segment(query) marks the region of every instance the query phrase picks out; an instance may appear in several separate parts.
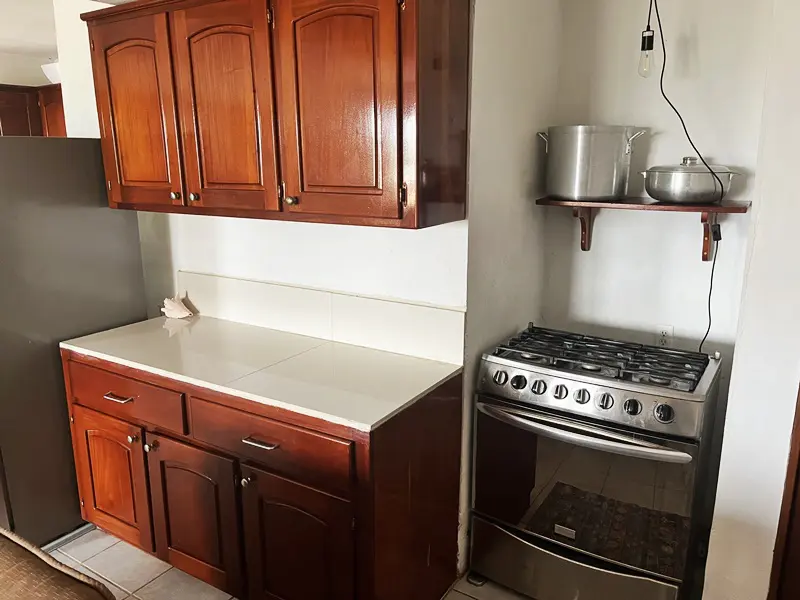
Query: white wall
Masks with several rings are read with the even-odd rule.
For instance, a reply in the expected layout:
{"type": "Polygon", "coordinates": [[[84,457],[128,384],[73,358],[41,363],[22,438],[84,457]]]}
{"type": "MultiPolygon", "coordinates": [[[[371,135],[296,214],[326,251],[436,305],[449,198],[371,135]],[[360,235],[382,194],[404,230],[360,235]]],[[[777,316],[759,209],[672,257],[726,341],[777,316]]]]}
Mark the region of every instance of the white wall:
{"type": "Polygon", "coordinates": [[[110,6],[104,3],[88,0],[52,0],[55,14],[60,73],[62,77],[62,89],[66,126],[69,137],[79,137],[96,138],[100,136],[97,112],[94,96],[94,84],[92,76],[90,47],[86,25],[80,18],[80,14],[110,6]]]}
{"type": "MultiPolygon", "coordinates": [[[[695,348],[707,328],[706,305],[711,264],[701,261],[702,231],[699,214],[658,214],[605,210],[598,213],[591,252],[580,252],[578,223],[567,209],[547,209],[545,318],[549,324],[623,334],[651,344],[660,325],[674,326],[676,345],[695,348]]],[[[734,198],[753,200],[753,174],[756,166],[771,11],[769,3],[744,0],[673,0],[660,3],[669,55],[666,89],[685,117],[696,143],[708,158],[750,173],[736,184],[734,198]]],[[[648,3],[629,0],[563,0],[564,33],[561,39],[562,57],[559,86],[559,124],[627,124],[651,128],[652,134],[635,142],[634,172],[656,164],[676,164],[692,151],[675,116],[660,96],[657,74],[646,81],[637,75],[641,31],[646,27],[648,3]]],[[[729,367],[738,317],[749,216],[722,217],[722,239],[715,278],[714,323],[707,349],[724,351],[729,367]]],[[[643,195],[642,178],[634,174],[632,193],[643,195]]]]}
{"type": "MultiPolygon", "coordinates": [[[[541,291],[543,276],[543,212],[533,205],[535,198],[542,195],[540,170],[542,149],[537,143],[536,133],[555,119],[558,60],[538,60],[557,46],[560,34],[559,0],[477,0],[474,29],[470,173],[470,216],[465,379],[466,383],[464,464],[469,467],[473,392],[478,362],[484,351],[525,326],[530,320],[540,320],[541,291]]],[[[469,482],[465,476],[462,489],[462,525],[465,525],[469,482]]],[[[467,556],[462,553],[462,567],[467,556]]]]}
{"type": "Polygon", "coordinates": [[[774,10],[773,25],[765,44],[770,52],[757,180],[757,201],[736,349],[716,509],[706,585],[708,600],[760,600],[766,597],[776,531],[784,484],[800,374],[800,311],[800,262],[796,260],[796,226],[800,213],[796,195],[797,151],[796,140],[800,138],[800,86],[793,49],[796,45],[796,24],[800,18],[800,5],[793,0],[776,0],[764,3],[774,10]]]}
{"type": "Polygon", "coordinates": [[[49,83],[41,68],[42,64],[53,62],[57,57],[56,38],[52,0],[27,0],[23,2],[16,0],[0,0],[0,84],[35,86],[45,85],[49,83]]]}

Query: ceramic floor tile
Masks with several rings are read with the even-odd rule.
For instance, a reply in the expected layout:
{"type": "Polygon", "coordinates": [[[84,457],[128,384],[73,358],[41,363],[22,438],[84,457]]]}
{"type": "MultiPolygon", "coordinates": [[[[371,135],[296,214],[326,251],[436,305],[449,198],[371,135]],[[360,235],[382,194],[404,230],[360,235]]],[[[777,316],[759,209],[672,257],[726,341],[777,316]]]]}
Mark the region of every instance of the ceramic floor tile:
{"type": "Polygon", "coordinates": [[[169,565],[146,553],[124,542],[120,542],[85,562],[85,566],[130,593],[134,593],[171,568],[169,565]]]}
{"type": "Polygon", "coordinates": [[[136,592],[134,596],[139,600],[230,600],[231,596],[177,569],[171,569],[136,592]]]}
{"type": "Polygon", "coordinates": [[[112,583],[104,579],[86,567],[60,551],[57,550],[50,554],[60,562],[75,570],[103,583],[112,593],[116,600],[121,600],[129,598],[128,592],[116,586],[112,583]]]}
{"type": "Polygon", "coordinates": [[[96,528],[73,541],[59,548],[60,551],[78,562],[84,562],[112,546],[116,544],[119,540],[96,528]]]}
{"type": "MultiPolygon", "coordinates": [[[[530,599],[501,586],[489,581],[480,586],[476,586],[470,583],[465,577],[454,585],[454,591],[458,592],[466,596],[470,599],[479,600],[530,600],[530,599]]],[[[452,600],[463,600],[465,599],[457,597],[452,600]]]]}

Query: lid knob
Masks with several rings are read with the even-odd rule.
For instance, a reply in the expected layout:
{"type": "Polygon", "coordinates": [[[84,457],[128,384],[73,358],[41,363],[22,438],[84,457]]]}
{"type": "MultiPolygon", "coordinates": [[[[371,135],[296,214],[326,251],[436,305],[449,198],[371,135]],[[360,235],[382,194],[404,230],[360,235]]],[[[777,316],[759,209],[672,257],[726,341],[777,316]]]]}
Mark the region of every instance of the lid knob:
{"type": "Polygon", "coordinates": [[[699,161],[697,157],[684,157],[682,163],[683,166],[694,166],[698,165],[699,161]]]}

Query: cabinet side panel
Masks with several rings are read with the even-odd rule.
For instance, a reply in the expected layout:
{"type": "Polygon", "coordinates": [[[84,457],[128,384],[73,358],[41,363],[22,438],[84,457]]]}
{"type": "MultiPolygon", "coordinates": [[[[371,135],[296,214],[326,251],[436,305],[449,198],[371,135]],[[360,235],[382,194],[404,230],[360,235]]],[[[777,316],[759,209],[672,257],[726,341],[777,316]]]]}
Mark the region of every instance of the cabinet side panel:
{"type": "Polygon", "coordinates": [[[445,0],[438,2],[418,1],[418,132],[419,154],[418,196],[421,212],[422,226],[431,226],[466,218],[470,40],[471,9],[470,0],[445,0]]]}
{"type": "Polygon", "coordinates": [[[462,420],[462,375],[446,382],[409,408],[379,428],[373,435],[373,475],[375,483],[374,521],[375,531],[374,597],[384,600],[439,600],[457,578],[458,531],[462,420]]]}

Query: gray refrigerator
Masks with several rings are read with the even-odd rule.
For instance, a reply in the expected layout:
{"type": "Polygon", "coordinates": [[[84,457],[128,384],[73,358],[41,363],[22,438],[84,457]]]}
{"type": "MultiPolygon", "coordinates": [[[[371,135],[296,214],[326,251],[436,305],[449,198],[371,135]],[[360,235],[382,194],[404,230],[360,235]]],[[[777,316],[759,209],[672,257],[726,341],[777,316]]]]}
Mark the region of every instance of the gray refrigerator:
{"type": "Polygon", "coordinates": [[[11,529],[34,543],[45,544],[82,525],[74,470],[64,384],[58,344],[64,340],[146,319],[146,308],[137,219],[135,212],[108,209],[99,140],[62,138],[0,137],[0,525],[11,529]]]}

